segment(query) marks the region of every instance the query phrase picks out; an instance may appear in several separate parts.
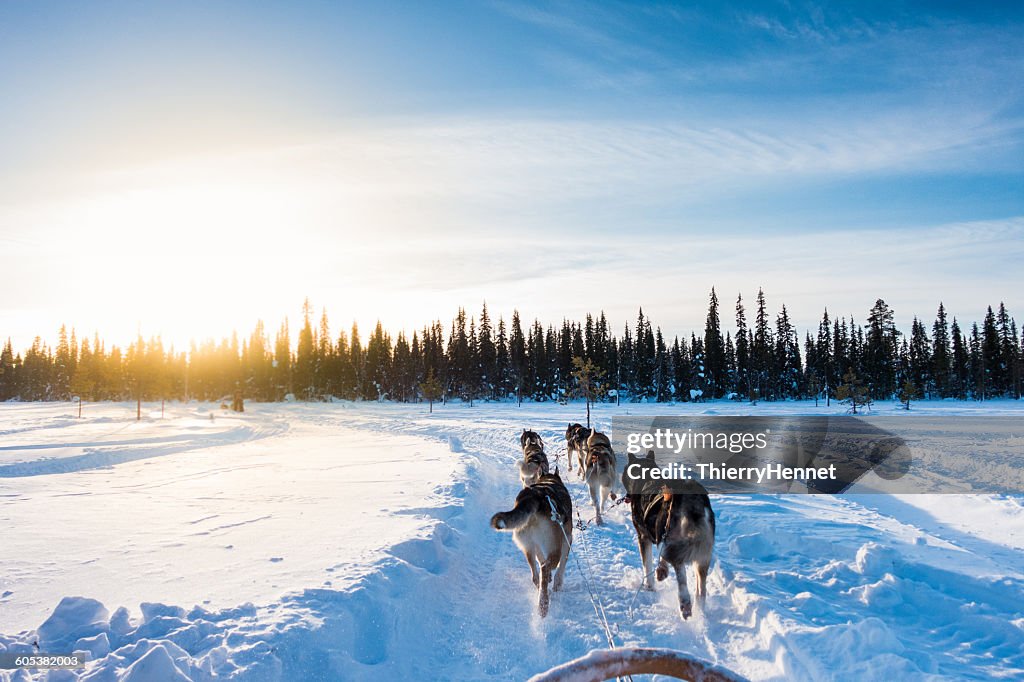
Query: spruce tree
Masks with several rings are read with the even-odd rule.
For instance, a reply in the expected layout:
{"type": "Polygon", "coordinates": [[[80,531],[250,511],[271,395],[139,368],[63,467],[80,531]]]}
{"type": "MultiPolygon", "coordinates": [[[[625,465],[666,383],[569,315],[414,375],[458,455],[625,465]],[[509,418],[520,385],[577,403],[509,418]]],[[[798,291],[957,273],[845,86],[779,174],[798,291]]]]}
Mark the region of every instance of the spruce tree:
{"type": "Polygon", "coordinates": [[[908,345],[907,376],[918,391],[917,396],[926,396],[933,388],[935,384],[932,374],[933,362],[931,351],[931,342],[928,337],[924,324],[915,316],[913,320],[911,338],[908,345]]]}
{"type": "Polygon", "coordinates": [[[981,352],[983,366],[982,375],[983,393],[986,398],[996,397],[1002,392],[1005,372],[999,333],[992,307],[988,306],[982,329],[981,352]]]}
{"type": "Polygon", "coordinates": [[[774,393],[777,397],[785,399],[798,396],[801,390],[800,379],[802,372],[802,365],[797,334],[789,319],[788,313],[785,305],[783,305],[776,319],[775,370],[774,374],[776,386],[774,393]]]}
{"type": "Polygon", "coordinates": [[[624,394],[629,400],[634,400],[636,394],[635,387],[636,383],[635,372],[635,352],[633,338],[627,324],[618,347],[617,359],[618,365],[617,390],[624,394]]]}
{"type": "Polygon", "coordinates": [[[816,372],[820,379],[828,406],[830,402],[832,389],[838,384],[836,373],[836,354],[834,349],[828,312],[826,308],[819,326],[815,348],[817,361],[816,372]]]}
{"type": "Polygon", "coordinates": [[[976,322],[973,323],[969,340],[970,368],[972,392],[975,400],[985,400],[989,395],[988,391],[989,385],[988,379],[989,377],[985,353],[983,348],[982,337],[976,322]]]}
{"type": "Polygon", "coordinates": [[[315,359],[314,336],[311,321],[312,310],[309,300],[306,299],[303,306],[303,323],[299,333],[293,372],[293,388],[297,398],[306,401],[312,400],[314,396],[314,363],[315,359]]]}
{"type": "Polygon", "coordinates": [[[499,400],[507,397],[510,391],[510,382],[511,360],[508,336],[504,320],[500,316],[498,324],[495,351],[494,378],[494,394],[499,400]]]}
{"type": "Polygon", "coordinates": [[[941,398],[946,398],[954,395],[952,372],[952,352],[946,313],[944,305],[940,302],[935,321],[932,328],[932,363],[931,368],[933,385],[937,396],[941,398]]]}
{"type": "Polygon", "coordinates": [[[691,375],[693,378],[692,383],[693,387],[690,391],[690,398],[694,401],[703,401],[707,395],[706,370],[705,357],[703,341],[691,333],[690,350],[691,348],[691,375]]]}
{"type": "Polygon", "coordinates": [[[757,299],[757,313],[751,346],[753,377],[756,399],[770,399],[771,372],[774,365],[774,344],[763,290],[759,289],[757,299]]]}
{"type": "Polygon", "coordinates": [[[719,398],[724,394],[725,378],[725,347],[720,327],[719,304],[715,290],[712,286],[709,298],[709,303],[704,332],[705,372],[705,381],[707,388],[707,397],[714,399],[719,398]]]}
{"type": "Polygon", "coordinates": [[[637,320],[634,351],[634,386],[631,392],[639,401],[653,396],[653,378],[656,352],[653,332],[649,321],[640,309],[637,320]]]}
{"type": "Polygon", "coordinates": [[[480,375],[480,383],[483,397],[489,400],[495,398],[500,387],[497,363],[497,350],[494,339],[494,332],[488,311],[486,302],[484,302],[477,335],[476,349],[480,375]]]}
{"type": "Polygon", "coordinates": [[[735,360],[736,368],[734,384],[737,395],[746,399],[752,399],[752,387],[750,379],[750,349],[745,311],[742,301],[742,295],[738,293],[735,309],[737,333],[735,340],[735,360]]]}
{"type": "Polygon", "coordinates": [[[1019,358],[1017,344],[1015,321],[1011,318],[1003,302],[1000,302],[996,320],[999,340],[999,375],[997,383],[1000,394],[1014,397],[1018,397],[1018,384],[1017,369],[1019,358]]]}
{"type": "Polygon", "coordinates": [[[655,331],[655,361],[654,384],[654,397],[657,402],[667,402],[673,398],[673,384],[669,353],[660,326],[655,331]]]}
{"type": "Polygon", "coordinates": [[[0,352],[0,402],[6,401],[14,398],[17,394],[15,370],[15,360],[11,340],[9,337],[0,352]]]}
{"type": "Polygon", "coordinates": [[[509,340],[509,351],[511,367],[511,377],[517,398],[517,403],[521,404],[526,387],[526,382],[528,367],[526,341],[522,328],[518,310],[513,310],[512,327],[509,340]]]}
{"type": "Polygon", "coordinates": [[[952,396],[961,400],[966,399],[971,382],[971,365],[969,348],[956,319],[954,317],[951,329],[952,348],[951,353],[951,384],[950,391],[952,396]]]}
{"type": "Polygon", "coordinates": [[[877,299],[869,314],[867,335],[863,347],[863,370],[873,398],[885,398],[895,394],[895,366],[897,357],[898,335],[894,321],[894,313],[884,300],[877,299]]]}

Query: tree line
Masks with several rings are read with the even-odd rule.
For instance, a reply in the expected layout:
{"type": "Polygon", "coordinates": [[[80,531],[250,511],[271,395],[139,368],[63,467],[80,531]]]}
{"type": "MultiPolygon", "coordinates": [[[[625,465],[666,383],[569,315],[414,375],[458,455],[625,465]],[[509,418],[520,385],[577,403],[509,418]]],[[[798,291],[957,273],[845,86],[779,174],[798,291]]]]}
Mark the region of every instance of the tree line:
{"type": "Polygon", "coordinates": [[[988,308],[980,325],[963,326],[954,318],[950,321],[941,302],[930,328],[915,316],[908,335],[896,329],[893,310],[878,298],[863,324],[824,312],[816,333],[806,332],[802,343],[784,304],[774,316],[769,313],[763,292],[758,292],[750,320],[741,295],[734,307],[734,327],[723,334],[719,298],[712,288],[703,334],[669,338],[640,310],[635,323],[614,334],[604,313],[545,327],[538,319],[525,326],[517,310],[508,323],[500,316],[495,324],[485,304],[478,317],[460,310],[448,326],[437,321],[409,334],[389,335],[379,321],[364,341],[357,326],[333,335],[325,311],[316,322],[307,299],[294,346],[287,319],[271,338],[261,321],[248,336],[193,343],[187,352],[165,347],[160,338],[138,338],[124,349],[106,344],[98,335],[80,340],[62,326],[54,349],[37,337],[27,350],[15,354],[9,339],[0,352],[0,400],[147,400],[180,399],[222,400],[238,394],[255,401],[354,399],[408,401],[429,399],[558,401],[580,396],[582,380],[589,400],[680,402],[727,398],[747,401],[834,397],[847,376],[855,376],[873,400],[891,399],[912,389],[922,398],[986,399],[1021,396],[1024,340],[1004,305],[988,308]]]}

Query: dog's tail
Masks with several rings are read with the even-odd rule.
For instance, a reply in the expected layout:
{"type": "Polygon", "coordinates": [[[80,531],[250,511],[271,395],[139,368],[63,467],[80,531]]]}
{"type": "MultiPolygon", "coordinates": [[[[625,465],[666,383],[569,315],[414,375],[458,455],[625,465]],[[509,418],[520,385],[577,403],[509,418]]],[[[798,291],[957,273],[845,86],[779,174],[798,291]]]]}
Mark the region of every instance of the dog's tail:
{"type": "Polygon", "coordinates": [[[514,530],[521,527],[526,524],[529,520],[538,510],[538,499],[535,497],[524,498],[518,499],[515,506],[511,511],[496,513],[491,520],[491,527],[497,530],[514,530]]]}

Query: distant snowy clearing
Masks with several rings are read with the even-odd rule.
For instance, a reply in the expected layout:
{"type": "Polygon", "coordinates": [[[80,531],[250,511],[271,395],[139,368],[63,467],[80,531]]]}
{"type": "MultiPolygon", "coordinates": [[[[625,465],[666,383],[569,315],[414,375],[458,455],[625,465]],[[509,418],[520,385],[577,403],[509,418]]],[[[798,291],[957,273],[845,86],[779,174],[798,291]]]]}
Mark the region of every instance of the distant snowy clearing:
{"type": "MultiPolygon", "coordinates": [[[[550,617],[540,620],[528,568],[509,537],[488,528],[490,514],[511,508],[519,483],[513,469],[522,427],[539,431],[558,460],[584,521],[594,516],[576,474],[566,473],[562,435],[568,422],[582,420],[583,405],[492,404],[427,406],[365,403],[250,405],[241,416],[206,405],[168,405],[165,420],[151,404],[138,424],[132,404],[86,405],[82,421],[71,404],[0,404],[0,651],[31,653],[36,639],[44,651],[87,650],[95,660],[77,674],[88,680],[523,679],[607,644],[586,588],[589,581],[608,614],[616,644],[677,648],[755,679],[1018,679],[1024,675],[1024,507],[1018,497],[980,495],[712,496],[719,523],[707,611],[684,623],[679,619],[670,585],[637,595],[641,571],[627,510],[622,505],[607,512],[608,526],[577,531],[575,549],[585,573],[571,556],[564,591],[553,594],[550,617]]],[[[846,408],[805,403],[596,406],[601,429],[617,414],[841,414],[846,408]]],[[[879,405],[874,412],[901,416],[1024,415],[1020,402],[922,403],[909,412],[879,405]]],[[[0,672],[0,679],[72,679],[70,672],[52,675],[0,672]]]]}

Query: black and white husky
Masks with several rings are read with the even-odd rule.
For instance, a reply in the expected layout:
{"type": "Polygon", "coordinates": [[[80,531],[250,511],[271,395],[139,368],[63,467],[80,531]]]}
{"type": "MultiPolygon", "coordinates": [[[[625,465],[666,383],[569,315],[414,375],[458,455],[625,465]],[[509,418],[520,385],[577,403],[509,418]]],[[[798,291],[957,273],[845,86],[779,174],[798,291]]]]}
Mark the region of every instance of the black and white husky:
{"type": "Polygon", "coordinates": [[[615,481],[616,459],[609,440],[605,434],[593,430],[586,440],[584,448],[583,477],[588,486],[592,503],[595,509],[597,525],[603,525],[602,512],[608,498],[615,499],[613,489],[615,481]]]}
{"type": "Polygon", "coordinates": [[[549,473],[550,467],[543,441],[535,431],[524,430],[520,438],[523,451],[523,460],[518,464],[520,479],[524,487],[537,482],[544,475],[549,473]]]}
{"type": "MultiPolygon", "coordinates": [[[[624,471],[622,481],[628,492],[632,510],[632,516],[644,569],[644,588],[654,590],[650,577],[653,571],[660,582],[667,578],[669,564],[674,569],[677,581],[680,614],[684,620],[692,614],[692,604],[687,585],[686,566],[692,563],[696,570],[696,594],[702,608],[707,594],[707,576],[712,559],[715,531],[715,515],[706,492],[698,483],[692,482],[694,492],[684,494],[673,492],[659,480],[628,480],[624,471]],[[652,552],[655,545],[663,546],[656,570],[652,568],[652,552]]],[[[643,470],[657,467],[652,450],[645,459],[629,453],[627,467],[638,463],[643,470]]]]}
{"type": "Polygon", "coordinates": [[[552,590],[557,591],[561,589],[572,538],[572,504],[570,495],[557,472],[543,475],[539,480],[521,490],[511,511],[496,513],[491,519],[492,529],[512,531],[514,541],[524,554],[531,571],[532,580],[540,591],[538,609],[542,617],[547,615],[549,603],[548,584],[554,575],[552,590]]]}

